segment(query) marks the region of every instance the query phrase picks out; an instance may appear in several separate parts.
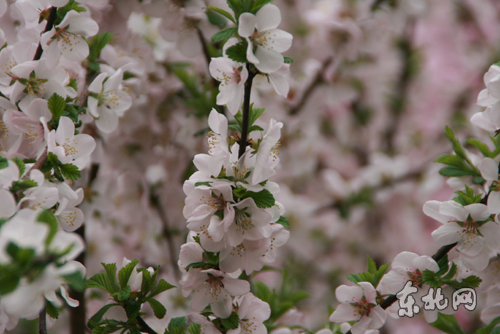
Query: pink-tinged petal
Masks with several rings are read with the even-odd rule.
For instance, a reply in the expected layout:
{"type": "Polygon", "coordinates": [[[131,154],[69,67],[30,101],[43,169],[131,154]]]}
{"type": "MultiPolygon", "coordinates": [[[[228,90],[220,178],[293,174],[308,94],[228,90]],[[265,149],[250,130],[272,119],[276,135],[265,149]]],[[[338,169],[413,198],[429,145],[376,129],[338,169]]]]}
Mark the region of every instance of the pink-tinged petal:
{"type": "Polygon", "coordinates": [[[444,224],[448,222],[449,218],[445,216],[439,212],[442,202],[441,202],[433,200],[432,201],[428,201],[424,204],[423,208],[423,212],[428,216],[444,224]]]}
{"type": "Polygon", "coordinates": [[[480,317],[482,322],[488,324],[490,323],[496,318],[500,315],[500,305],[493,305],[495,306],[491,306],[483,310],[480,317]]]}
{"type": "Polygon", "coordinates": [[[88,109],[90,114],[96,118],[100,117],[99,116],[98,107],[98,100],[95,98],[91,96],[89,96],[87,102],[88,109]]]}
{"type": "Polygon", "coordinates": [[[487,205],[489,213],[493,214],[497,214],[500,213],[500,192],[493,191],[488,195],[487,205]]]}
{"type": "Polygon", "coordinates": [[[67,34],[64,39],[60,40],[58,44],[60,50],[62,54],[66,59],[77,62],[80,62],[87,58],[89,54],[89,47],[86,41],[79,35],[67,34]]]}
{"type": "Polygon", "coordinates": [[[80,227],[83,223],[84,219],[84,215],[82,211],[78,208],[72,208],[72,210],[63,211],[57,218],[62,227],[65,231],[70,232],[74,231],[80,227]]]}
{"type": "Polygon", "coordinates": [[[99,26],[92,18],[79,15],[79,17],[75,17],[70,24],[68,28],[68,31],[74,34],[84,36],[92,36],[96,34],[99,30],[99,26]]]}
{"type": "Polygon", "coordinates": [[[247,60],[252,63],[254,64],[258,64],[260,61],[256,56],[253,51],[253,45],[249,38],[247,37],[246,39],[248,43],[247,52],[246,51],[247,60]]]}
{"type": "Polygon", "coordinates": [[[479,106],[486,107],[490,106],[498,101],[498,99],[492,96],[487,88],[485,89],[483,89],[479,94],[477,101],[477,103],[479,106]]]}
{"type": "Polygon", "coordinates": [[[439,212],[444,215],[452,217],[460,221],[466,221],[469,214],[467,210],[458,203],[454,201],[448,201],[441,204],[439,212]]]}
{"type": "MultiPolygon", "coordinates": [[[[384,275],[380,283],[385,288],[384,293],[396,294],[401,291],[406,283],[409,279],[406,271],[399,269],[393,269],[384,275]]],[[[379,287],[380,289],[380,284],[379,287]]]]}
{"type": "MultiPolygon", "coordinates": [[[[272,4],[267,4],[260,9],[256,14],[256,22],[255,26],[259,32],[264,31],[275,28],[280,24],[281,20],[281,15],[280,11],[278,7],[272,4]]],[[[245,37],[241,33],[240,36],[245,37]]],[[[241,15],[240,20],[241,22],[241,15]]]]}
{"type": "Polygon", "coordinates": [[[479,112],[475,114],[471,117],[470,122],[474,125],[487,131],[492,132],[496,131],[496,127],[492,125],[490,119],[485,115],[486,111],[484,112],[479,112]]]}
{"type": "Polygon", "coordinates": [[[406,251],[398,254],[394,259],[392,263],[392,269],[398,268],[402,268],[406,271],[414,271],[416,268],[413,263],[413,261],[419,257],[417,253],[407,252],[406,251]]]}
{"type": "Polygon", "coordinates": [[[212,297],[211,299],[212,294],[210,292],[208,285],[205,283],[201,289],[197,290],[194,291],[192,299],[190,305],[191,310],[195,311],[196,312],[201,312],[210,302],[211,304],[212,297]]]}
{"type": "Polygon", "coordinates": [[[217,134],[227,134],[228,125],[228,121],[226,117],[222,114],[218,113],[215,109],[212,109],[208,119],[208,123],[213,132],[217,134]]]}
{"type": "Polygon", "coordinates": [[[478,203],[473,203],[475,204],[471,204],[464,207],[469,214],[470,212],[471,218],[475,221],[483,221],[490,217],[490,214],[488,210],[486,205],[478,203]]]}
{"type": "Polygon", "coordinates": [[[289,88],[289,84],[287,79],[282,75],[276,72],[274,73],[269,74],[269,79],[273,87],[277,94],[286,98],[288,96],[289,88]]]}
{"type": "Polygon", "coordinates": [[[368,282],[359,282],[358,285],[362,287],[364,296],[365,296],[367,301],[370,303],[376,303],[376,295],[377,297],[376,291],[372,284],[368,282]]]}
{"type": "Polygon", "coordinates": [[[287,51],[291,47],[293,39],[293,35],[289,33],[280,29],[273,29],[266,31],[263,35],[267,37],[268,41],[264,47],[270,50],[280,53],[287,51]]]}
{"type": "Polygon", "coordinates": [[[222,57],[212,58],[209,66],[209,70],[212,77],[221,82],[225,81],[226,76],[231,76],[234,72],[234,66],[235,62],[230,59],[222,57]]]}
{"type": "Polygon", "coordinates": [[[90,156],[90,155],[94,150],[96,146],[96,143],[93,137],[89,135],[84,134],[80,134],[73,137],[73,145],[77,152],[72,152],[71,157],[72,155],[73,159],[77,159],[84,156],[90,156]]]}
{"type": "Polygon", "coordinates": [[[437,309],[433,310],[427,310],[423,309],[425,320],[429,323],[435,322],[437,319],[438,315],[438,311],[437,309]]]}
{"type": "Polygon", "coordinates": [[[497,99],[500,99],[500,76],[496,75],[487,85],[487,87],[489,91],[491,96],[497,99]]]}
{"type": "Polygon", "coordinates": [[[224,236],[224,221],[222,220],[218,217],[214,215],[210,219],[210,224],[207,230],[207,231],[214,242],[218,242],[221,241],[224,236]]]}
{"type": "Polygon", "coordinates": [[[488,247],[483,247],[483,251],[476,256],[471,257],[464,253],[460,252],[460,258],[463,264],[466,268],[471,269],[476,271],[480,271],[485,270],[488,265],[489,259],[493,256],[497,254],[488,247]]]}
{"type": "Polygon", "coordinates": [[[218,161],[211,156],[207,154],[198,154],[194,157],[193,162],[197,169],[203,173],[204,174],[212,176],[218,176],[220,173],[223,163],[222,161],[218,161]]]}
{"type": "Polygon", "coordinates": [[[363,296],[363,289],[359,286],[352,286],[342,285],[337,288],[335,293],[336,295],[337,300],[342,303],[348,303],[357,302],[361,300],[363,296]]]}
{"type": "Polygon", "coordinates": [[[109,133],[115,130],[118,125],[118,115],[114,112],[107,109],[101,109],[100,117],[95,121],[96,125],[98,129],[105,133],[109,133]]]}
{"type": "Polygon", "coordinates": [[[114,112],[119,116],[123,116],[124,112],[130,108],[132,104],[132,99],[129,94],[124,91],[120,90],[113,90],[107,92],[104,97],[105,97],[103,104],[105,107],[114,112]]]}
{"type": "Polygon", "coordinates": [[[79,301],[71,298],[70,297],[66,289],[62,286],[60,288],[61,295],[66,302],[70,307],[75,307],[79,306],[79,301]]]}
{"type": "Polygon", "coordinates": [[[363,318],[352,326],[351,331],[352,334],[365,334],[368,328],[372,328],[369,326],[371,326],[372,318],[370,317],[363,317],[363,318]]]}
{"type": "Polygon", "coordinates": [[[10,218],[16,211],[16,202],[11,192],[3,189],[0,189],[0,218],[10,218]]]}
{"type": "Polygon", "coordinates": [[[102,73],[98,75],[89,86],[88,90],[93,93],[95,93],[100,94],[103,89],[103,85],[104,79],[108,76],[106,73],[102,73]]]}
{"type": "Polygon", "coordinates": [[[103,86],[103,90],[106,92],[114,90],[117,90],[119,86],[123,80],[123,70],[119,69],[105,81],[103,86]]]}
{"type": "Polygon", "coordinates": [[[225,277],[223,281],[224,287],[232,296],[238,296],[243,295],[249,292],[250,292],[250,286],[249,282],[244,280],[234,279],[227,277],[225,277]]]}
{"type": "Polygon", "coordinates": [[[493,159],[489,158],[484,158],[481,162],[480,166],[479,167],[482,177],[486,180],[491,181],[497,181],[499,176],[498,165],[493,159]]]}
{"type": "Polygon", "coordinates": [[[452,244],[462,239],[461,232],[462,234],[463,228],[455,222],[451,222],[446,224],[445,224],[440,227],[431,234],[433,238],[438,244],[442,246],[452,244]]]}
{"type": "Polygon", "coordinates": [[[425,256],[420,256],[416,258],[412,261],[415,267],[419,269],[422,271],[427,269],[436,272],[439,270],[439,267],[435,260],[434,261],[431,257],[423,255],[425,256]]]}
{"type": "Polygon", "coordinates": [[[358,313],[357,313],[352,305],[345,303],[343,303],[339,305],[338,306],[330,317],[329,320],[330,322],[341,323],[341,322],[354,321],[358,320],[360,318],[358,313]]]}
{"type": "Polygon", "coordinates": [[[259,61],[259,63],[255,63],[255,66],[262,72],[267,73],[271,73],[278,70],[283,66],[284,62],[284,58],[281,54],[277,52],[272,50],[268,50],[263,47],[258,46],[255,55],[259,61]]]}
{"type": "Polygon", "coordinates": [[[486,301],[487,305],[491,305],[500,304],[500,288],[498,285],[488,289],[487,297],[486,301]]]}
{"type": "Polygon", "coordinates": [[[212,307],[212,312],[217,316],[221,318],[226,318],[230,316],[233,308],[231,295],[227,293],[226,289],[221,289],[217,295],[212,298],[210,303],[212,307]]]}
{"type": "Polygon", "coordinates": [[[254,15],[250,13],[242,13],[239,18],[238,34],[242,37],[246,38],[251,36],[254,32],[257,22],[257,17],[254,15]]]}
{"type": "Polygon", "coordinates": [[[379,305],[378,305],[372,309],[369,316],[372,320],[372,321],[369,326],[370,329],[377,329],[381,327],[385,322],[387,318],[387,312],[379,305]]]}
{"type": "Polygon", "coordinates": [[[197,262],[202,262],[203,258],[203,250],[199,244],[195,242],[189,242],[182,245],[179,255],[179,265],[182,269],[186,270],[186,268],[189,264],[197,262]]]}
{"type": "Polygon", "coordinates": [[[62,116],[60,119],[56,134],[55,140],[59,145],[63,145],[65,143],[66,139],[72,139],[74,136],[74,132],[75,128],[74,124],[72,120],[65,116],[62,116]]]}
{"type": "Polygon", "coordinates": [[[495,250],[500,250],[500,225],[497,223],[491,221],[486,223],[479,228],[479,230],[484,237],[485,240],[488,245],[489,246],[495,250]]]}

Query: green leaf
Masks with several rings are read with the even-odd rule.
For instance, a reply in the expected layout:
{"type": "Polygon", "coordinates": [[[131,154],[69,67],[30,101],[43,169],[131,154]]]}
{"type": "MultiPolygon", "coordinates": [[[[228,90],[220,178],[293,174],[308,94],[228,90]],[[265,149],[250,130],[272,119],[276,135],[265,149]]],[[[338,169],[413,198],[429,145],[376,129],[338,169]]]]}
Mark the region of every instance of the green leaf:
{"type": "Polygon", "coordinates": [[[4,266],[0,266],[0,296],[3,295],[7,294],[15,290],[21,278],[21,273],[5,267],[4,266]]]}
{"type": "Polygon", "coordinates": [[[194,268],[203,268],[208,267],[205,269],[209,269],[207,268],[211,265],[205,262],[192,262],[194,263],[190,263],[187,267],[186,265],[186,271],[189,271],[189,269],[194,268]]]}
{"type": "Polygon", "coordinates": [[[258,208],[267,208],[271,207],[275,205],[275,201],[274,197],[267,189],[263,189],[262,191],[255,193],[256,192],[247,191],[243,197],[242,198],[242,199],[247,198],[252,198],[258,208]]]}
{"type": "Polygon", "coordinates": [[[70,163],[66,163],[68,164],[61,164],[60,167],[61,172],[66,179],[69,180],[76,180],[81,177],[81,173],[77,166],[74,165],[70,163]]]}
{"type": "Polygon", "coordinates": [[[249,115],[249,124],[252,125],[253,125],[258,118],[262,115],[265,110],[265,108],[253,108],[253,104],[252,103],[251,108],[249,115]]]}
{"type": "Polygon", "coordinates": [[[67,86],[67,87],[71,87],[72,88],[76,91],[78,91],[77,81],[76,78],[72,77],[71,76],[70,81],[67,86]]]}
{"type": "Polygon", "coordinates": [[[54,319],[58,319],[59,315],[59,311],[50,301],[46,300],[46,312],[50,317],[54,319]]]}
{"type": "Polygon", "coordinates": [[[74,0],[70,0],[65,6],[58,8],[57,13],[58,19],[62,21],[65,16],[69,11],[73,10],[77,12],[84,12],[87,10],[83,7],[81,7],[79,3],[74,0]]]}
{"type": "Polygon", "coordinates": [[[236,32],[237,34],[238,28],[236,27],[229,27],[231,28],[226,28],[219,31],[213,35],[212,34],[211,40],[213,43],[222,42],[227,40],[232,37],[236,32]]]}
{"type": "Polygon", "coordinates": [[[372,274],[376,274],[377,272],[377,268],[376,264],[372,258],[368,255],[367,258],[368,258],[367,267],[367,271],[372,274]]]}
{"type": "Polygon", "coordinates": [[[45,241],[46,246],[49,246],[54,237],[58,230],[59,225],[57,220],[50,210],[46,209],[47,210],[42,211],[39,216],[38,215],[37,221],[47,224],[49,227],[49,235],[47,236],[46,243],[45,241]]]}
{"type": "Polygon", "coordinates": [[[86,281],[86,287],[89,288],[98,288],[106,291],[110,293],[114,292],[110,282],[106,273],[100,273],[95,275],[86,281]]]}
{"type": "Polygon", "coordinates": [[[126,286],[120,290],[116,295],[118,300],[120,301],[124,301],[128,299],[131,293],[131,289],[130,286],[126,286]]]}
{"type": "Polygon", "coordinates": [[[438,288],[442,286],[443,284],[439,276],[435,275],[437,274],[432,271],[427,269],[423,271],[422,276],[422,282],[429,285],[434,288],[438,288]]]}
{"type": "Polygon", "coordinates": [[[249,127],[248,132],[249,133],[253,131],[263,131],[265,130],[261,127],[256,125],[253,125],[249,127]]]}
{"type": "Polygon", "coordinates": [[[160,279],[157,286],[155,288],[151,293],[151,294],[148,296],[153,297],[161,293],[170,289],[175,288],[175,286],[167,282],[163,279],[160,279]]]}
{"type": "Polygon", "coordinates": [[[135,259],[120,269],[118,276],[120,287],[123,288],[126,286],[131,275],[136,266],[139,262],[137,259],[135,259]]]}
{"type": "Polygon", "coordinates": [[[239,126],[236,122],[232,121],[230,123],[229,121],[228,128],[231,130],[233,130],[237,131],[241,133],[241,129],[240,124],[239,126]]]}
{"type": "Polygon", "coordinates": [[[285,56],[284,59],[284,63],[289,64],[293,63],[293,58],[285,56]]]}
{"type": "Polygon", "coordinates": [[[374,274],[372,282],[372,285],[376,288],[380,282],[383,276],[384,276],[390,265],[390,263],[387,263],[380,266],[376,274],[374,274]]]}
{"type": "Polygon", "coordinates": [[[19,171],[19,177],[22,177],[23,173],[24,174],[26,167],[24,161],[17,157],[15,157],[11,159],[18,167],[19,171]]]}
{"type": "Polygon", "coordinates": [[[288,296],[288,301],[293,302],[291,303],[296,304],[301,301],[310,297],[311,297],[311,294],[305,291],[295,291],[289,298],[288,296]]]}
{"type": "Polygon", "coordinates": [[[227,3],[231,10],[234,12],[236,19],[238,19],[240,15],[243,11],[243,7],[241,3],[241,0],[227,0],[227,3]]]}
{"type": "Polygon", "coordinates": [[[34,181],[30,179],[25,179],[27,180],[17,181],[13,181],[11,187],[10,186],[10,191],[14,194],[18,192],[19,191],[23,191],[30,188],[35,187],[38,185],[37,182],[34,181]]]}
{"type": "Polygon", "coordinates": [[[202,185],[207,186],[211,187],[211,183],[210,185],[211,182],[196,182],[195,185],[195,187],[204,186],[202,185]]]}
{"type": "Polygon", "coordinates": [[[499,324],[500,324],[500,316],[491,321],[488,325],[482,328],[477,330],[477,334],[491,334],[494,328],[499,324]]]}
{"type": "Polygon", "coordinates": [[[183,315],[183,317],[176,317],[171,319],[168,326],[168,332],[171,334],[183,334],[186,327],[186,319],[183,315]]]}
{"type": "Polygon", "coordinates": [[[233,189],[233,195],[240,198],[243,198],[247,192],[246,188],[242,187],[237,187],[239,188],[233,189]]]}
{"type": "Polygon", "coordinates": [[[114,263],[107,264],[103,263],[101,263],[105,270],[105,272],[108,278],[108,280],[112,288],[112,292],[116,292],[120,291],[116,276],[117,268],[116,264],[114,263]]]}
{"type": "Polygon", "coordinates": [[[444,165],[454,166],[461,169],[467,170],[469,169],[464,160],[460,157],[456,155],[446,154],[437,158],[434,162],[439,163],[446,164],[444,165]]]}
{"type": "Polygon", "coordinates": [[[89,43],[89,57],[88,55],[89,62],[95,62],[99,56],[103,48],[113,39],[114,36],[115,35],[109,32],[103,32],[105,33],[95,35],[89,43]]]}
{"type": "Polygon", "coordinates": [[[48,107],[51,112],[53,116],[53,120],[58,124],[60,117],[61,117],[66,106],[66,103],[63,97],[54,92],[48,100],[48,107]]]}
{"type": "Polygon", "coordinates": [[[475,147],[486,157],[492,157],[492,153],[487,145],[481,141],[475,138],[471,138],[467,140],[466,139],[466,143],[471,145],[475,147]]]}
{"type": "Polygon", "coordinates": [[[287,218],[283,216],[280,216],[280,217],[276,223],[283,225],[285,228],[290,229],[290,224],[287,218]]]}
{"type": "Polygon", "coordinates": [[[81,292],[85,290],[86,286],[85,281],[82,275],[79,271],[78,271],[71,274],[62,276],[63,279],[67,282],[70,287],[77,291],[81,292]]]}
{"type": "Polygon", "coordinates": [[[348,275],[347,278],[348,279],[356,284],[360,282],[369,282],[371,283],[373,279],[373,275],[371,273],[365,272],[366,273],[362,273],[352,274],[348,275]]]}
{"type": "Polygon", "coordinates": [[[453,166],[449,166],[443,168],[439,170],[439,173],[443,176],[455,177],[472,175],[474,176],[478,174],[474,171],[467,170],[461,169],[453,166]]]}
{"type": "Polygon", "coordinates": [[[472,275],[471,276],[464,278],[461,283],[464,284],[464,287],[477,288],[480,284],[482,281],[482,279],[476,276],[472,275]]]}
{"type": "Polygon", "coordinates": [[[470,160],[467,155],[465,150],[461,144],[455,136],[452,130],[452,129],[447,126],[446,125],[445,134],[451,142],[452,144],[453,149],[455,153],[469,164],[469,166],[473,166],[472,162],[470,160]]]}
{"type": "Polygon", "coordinates": [[[475,184],[481,185],[485,183],[486,181],[483,177],[479,176],[475,176],[474,178],[473,176],[472,182],[475,184]]]}
{"type": "Polygon", "coordinates": [[[1,156],[0,157],[0,169],[3,169],[8,167],[8,161],[5,157],[1,156]]]}
{"type": "Polygon", "coordinates": [[[236,21],[232,15],[228,12],[220,8],[212,6],[207,6],[206,8],[213,11],[218,13],[225,17],[231,21],[236,24],[236,21]]]}
{"type": "Polygon", "coordinates": [[[112,303],[114,304],[108,304],[103,307],[95,314],[90,318],[87,324],[87,325],[90,329],[94,329],[94,324],[96,324],[100,322],[103,316],[112,306],[116,306],[120,304],[112,303]]]}
{"type": "Polygon", "coordinates": [[[237,313],[233,311],[229,317],[227,318],[220,318],[221,323],[224,328],[227,329],[234,329],[238,328],[239,324],[239,317],[237,313]]]}
{"type": "MultiPolygon", "coordinates": [[[[187,328],[187,330],[189,333],[190,334],[201,334],[201,327],[200,325],[195,323],[191,323],[187,328]]],[[[169,333],[176,334],[181,334],[184,332],[171,332],[169,333]]]]}
{"type": "Polygon", "coordinates": [[[127,315],[129,319],[134,319],[138,316],[140,315],[141,307],[142,304],[139,301],[135,300],[128,300],[126,304],[125,309],[127,315]]]}
{"type": "Polygon", "coordinates": [[[267,4],[271,3],[274,0],[255,0],[254,2],[253,0],[252,6],[250,10],[250,12],[254,13],[254,14],[258,12],[260,9],[262,7],[267,4]]]}
{"type": "Polygon", "coordinates": [[[456,264],[452,262],[452,265],[450,269],[447,273],[443,278],[444,280],[448,280],[453,278],[455,275],[457,271],[457,266],[456,264]]]}
{"type": "Polygon", "coordinates": [[[226,50],[226,55],[231,59],[237,62],[242,63],[247,63],[246,53],[246,49],[247,49],[244,43],[240,42],[230,47],[226,50]]]}
{"type": "Polygon", "coordinates": [[[160,303],[160,302],[153,298],[152,298],[148,300],[148,302],[153,310],[154,313],[157,318],[162,319],[165,315],[167,310],[166,309],[163,304],[160,303]]]}
{"type": "Polygon", "coordinates": [[[440,313],[438,313],[438,319],[434,322],[430,324],[432,326],[446,333],[453,334],[465,334],[457,320],[455,316],[453,315],[447,315],[440,313]]]}
{"type": "Polygon", "coordinates": [[[441,276],[447,272],[448,272],[449,268],[448,254],[447,256],[447,254],[441,258],[437,263],[439,267],[439,269],[436,273],[436,275],[441,276]]]}

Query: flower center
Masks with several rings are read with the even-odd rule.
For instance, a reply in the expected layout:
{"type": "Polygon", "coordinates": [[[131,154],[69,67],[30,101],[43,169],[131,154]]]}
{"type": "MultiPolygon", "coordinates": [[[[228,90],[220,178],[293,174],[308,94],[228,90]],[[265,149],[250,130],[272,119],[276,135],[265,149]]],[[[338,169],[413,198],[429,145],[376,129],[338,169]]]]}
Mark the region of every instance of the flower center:
{"type": "Polygon", "coordinates": [[[252,223],[251,217],[250,213],[246,212],[246,208],[240,209],[236,208],[235,213],[235,218],[236,230],[239,232],[245,233],[245,231],[250,229],[255,226],[252,223]]]}
{"type": "Polygon", "coordinates": [[[366,299],[364,295],[362,299],[362,300],[356,303],[351,303],[351,304],[354,308],[355,311],[360,317],[369,316],[372,306],[366,299]]]}
{"type": "Polygon", "coordinates": [[[418,269],[417,268],[414,272],[408,271],[407,270],[407,274],[409,278],[409,280],[413,282],[413,286],[417,286],[420,288],[421,288],[423,283],[422,276],[422,272],[418,269]]]}

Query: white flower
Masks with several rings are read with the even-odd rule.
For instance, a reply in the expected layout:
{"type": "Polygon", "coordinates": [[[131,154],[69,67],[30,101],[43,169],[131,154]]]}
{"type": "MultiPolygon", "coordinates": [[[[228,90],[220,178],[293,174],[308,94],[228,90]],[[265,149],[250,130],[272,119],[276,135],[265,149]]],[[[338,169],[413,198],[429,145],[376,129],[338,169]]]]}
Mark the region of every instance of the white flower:
{"type": "Polygon", "coordinates": [[[80,62],[87,58],[89,54],[89,48],[88,44],[83,37],[87,37],[95,35],[100,30],[97,24],[92,18],[83,16],[77,12],[71,9],[65,16],[61,23],[42,35],[41,40],[41,44],[44,51],[43,58],[46,59],[48,67],[52,68],[56,66],[59,60],[61,54],[67,59],[73,61],[80,62]]]}
{"type": "Polygon", "coordinates": [[[209,66],[210,74],[218,81],[222,83],[219,86],[219,93],[217,96],[217,105],[223,105],[227,104],[228,109],[233,115],[237,113],[243,102],[244,96],[244,89],[245,83],[248,77],[248,73],[245,64],[239,63],[225,57],[221,57],[217,58],[213,58],[209,66]]]}
{"type": "Polygon", "coordinates": [[[88,109],[92,116],[96,117],[96,126],[102,131],[106,133],[112,132],[118,126],[118,117],[123,115],[125,111],[129,109],[132,103],[132,100],[129,94],[119,88],[121,82],[124,74],[120,68],[114,74],[105,81],[104,81],[107,76],[107,73],[101,73],[91,84],[88,90],[92,93],[88,99],[88,109]]]}
{"type": "Polygon", "coordinates": [[[362,334],[369,329],[378,329],[384,324],[388,314],[376,302],[376,291],[372,284],[367,282],[360,282],[355,286],[350,286],[342,285],[336,289],[336,297],[341,303],[330,317],[329,321],[339,323],[349,321],[358,321],[352,326],[351,331],[354,334],[362,334]]]}
{"type": "Polygon", "coordinates": [[[499,175],[498,164],[493,159],[489,158],[484,158],[481,163],[479,167],[482,176],[487,182],[490,189],[490,192],[488,196],[487,205],[488,209],[491,214],[496,214],[500,213],[500,204],[499,179],[499,175]]]}
{"type": "Polygon", "coordinates": [[[251,333],[254,334],[267,334],[267,329],[263,322],[269,318],[271,311],[269,304],[261,300],[250,293],[243,296],[235,298],[234,303],[237,307],[237,312],[239,319],[238,328],[229,330],[227,334],[251,333]]]}
{"type": "Polygon", "coordinates": [[[293,37],[290,33],[275,28],[281,23],[281,16],[279,8],[271,4],[263,6],[256,15],[249,13],[242,13],[239,18],[238,34],[246,39],[248,43],[247,54],[248,61],[254,64],[262,72],[267,73],[271,73],[280,69],[284,63],[284,58],[281,53],[287,51],[291,46],[293,37]],[[256,49],[254,54],[254,47],[256,49]]]}
{"type": "Polygon", "coordinates": [[[482,90],[479,94],[477,104],[481,106],[486,107],[490,106],[494,104],[500,100],[500,67],[496,65],[492,65],[484,76],[484,82],[487,88],[482,90]]]}

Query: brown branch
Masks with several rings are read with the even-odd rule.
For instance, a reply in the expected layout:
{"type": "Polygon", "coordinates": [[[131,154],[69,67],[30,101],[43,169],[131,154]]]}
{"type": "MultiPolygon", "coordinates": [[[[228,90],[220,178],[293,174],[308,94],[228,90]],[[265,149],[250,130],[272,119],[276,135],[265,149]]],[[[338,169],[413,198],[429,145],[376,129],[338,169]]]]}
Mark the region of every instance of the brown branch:
{"type": "Polygon", "coordinates": [[[39,334],[47,334],[46,314],[46,305],[44,305],[44,306],[40,312],[39,313],[39,334]]]}
{"type": "MultiPolygon", "coordinates": [[[[57,16],[57,7],[51,7],[49,13],[49,15],[47,19],[47,23],[45,29],[44,28],[44,33],[50,31],[53,27],[54,22],[57,16]]],[[[35,61],[40,59],[43,52],[43,49],[41,45],[41,40],[38,46],[33,60],[35,60],[35,61]]]]}
{"type": "Polygon", "coordinates": [[[295,105],[290,108],[289,113],[291,115],[295,115],[302,109],[309,98],[315,89],[324,81],[323,78],[324,73],[333,61],[333,57],[328,57],[323,63],[321,67],[317,72],[314,78],[309,85],[304,91],[299,101],[295,105]]]}
{"type": "Polygon", "coordinates": [[[29,176],[31,171],[37,169],[41,170],[44,164],[47,159],[47,148],[45,148],[41,155],[27,173],[26,172],[24,176],[22,176],[20,180],[26,180],[29,176]]]}
{"type": "Polygon", "coordinates": [[[243,116],[241,137],[239,143],[239,158],[245,153],[248,136],[249,119],[250,111],[250,99],[251,91],[253,80],[256,74],[250,64],[247,64],[247,69],[249,74],[246,82],[245,83],[244,97],[243,110],[243,116]]]}

